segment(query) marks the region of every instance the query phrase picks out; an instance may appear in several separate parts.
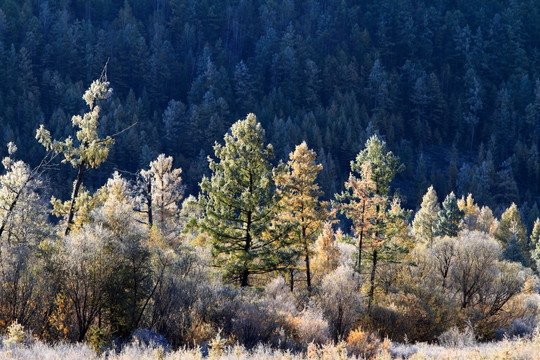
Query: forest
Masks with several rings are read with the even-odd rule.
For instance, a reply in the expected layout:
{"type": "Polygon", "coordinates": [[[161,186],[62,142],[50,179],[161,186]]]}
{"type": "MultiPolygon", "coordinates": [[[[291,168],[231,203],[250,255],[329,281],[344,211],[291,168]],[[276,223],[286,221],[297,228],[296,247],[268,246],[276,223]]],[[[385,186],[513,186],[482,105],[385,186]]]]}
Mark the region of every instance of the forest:
{"type": "Polygon", "coordinates": [[[0,186],[0,356],[28,359],[52,353],[51,358],[288,358],[438,358],[442,356],[492,358],[501,350],[528,360],[540,352],[540,66],[539,62],[540,4],[534,1],[426,1],[238,0],[214,1],[0,0],[0,135],[2,166],[0,186]]]}

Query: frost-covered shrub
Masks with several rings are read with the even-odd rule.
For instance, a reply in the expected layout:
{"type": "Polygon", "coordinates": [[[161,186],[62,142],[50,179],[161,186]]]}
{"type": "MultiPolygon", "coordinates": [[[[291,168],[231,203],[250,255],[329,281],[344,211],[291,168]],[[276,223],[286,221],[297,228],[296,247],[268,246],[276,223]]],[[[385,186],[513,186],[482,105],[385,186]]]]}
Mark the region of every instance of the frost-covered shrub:
{"type": "Polygon", "coordinates": [[[19,324],[18,321],[15,321],[8,327],[7,332],[7,339],[5,339],[4,343],[8,346],[15,344],[17,345],[22,343],[25,337],[25,333],[23,325],[19,324]]]}
{"type": "Polygon", "coordinates": [[[475,343],[475,335],[471,326],[467,326],[462,330],[454,326],[449,329],[443,333],[438,337],[438,340],[441,345],[445,347],[459,348],[467,346],[473,346],[475,343]]]}
{"type": "Polygon", "coordinates": [[[145,346],[154,348],[161,347],[165,348],[168,346],[168,342],[166,338],[152,330],[148,329],[136,329],[132,335],[132,342],[141,345],[145,345],[145,346]]]}
{"type": "Polygon", "coordinates": [[[288,285],[282,276],[278,276],[267,284],[265,288],[265,296],[264,300],[266,303],[267,310],[274,312],[279,315],[296,315],[297,313],[296,305],[294,295],[290,291],[288,285]]]}
{"type": "Polygon", "coordinates": [[[526,316],[528,317],[518,318],[513,320],[511,324],[507,327],[503,329],[499,329],[495,332],[497,340],[501,340],[505,338],[530,338],[534,335],[539,322],[538,318],[535,316],[526,316]]]}
{"type": "Polygon", "coordinates": [[[295,336],[296,341],[305,347],[306,346],[311,343],[320,344],[328,342],[330,339],[330,332],[328,323],[319,310],[313,307],[308,307],[302,311],[299,315],[290,319],[290,322],[292,326],[292,330],[295,336]]]}
{"type": "Polygon", "coordinates": [[[280,327],[275,316],[266,310],[264,304],[251,300],[253,301],[243,303],[234,316],[232,320],[232,332],[237,341],[249,348],[253,347],[259,343],[265,343],[270,344],[275,343],[274,337],[277,333],[277,329],[280,327]]]}
{"type": "Polygon", "coordinates": [[[325,276],[322,282],[320,304],[325,317],[329,321],[331,335],[334,341],[344,338],[352,328],[359,317],[363,309],[362,302],[362,297],[360,294],[361,280],[358,274],[351,267],[342,265],[332,272],[325,276]]]}
{"type": "Polygon", "coordinates": [[[379,337],[375,334],[364,331],[360,328],[357,328],[349,333],[346,341],[347,343],[347,348],[351,354],[365,358],[370,359],[375,357],[380,351],[385,350],[389,350],[391,346],[391,342],[387,340],[383,343],[379,337]]]}

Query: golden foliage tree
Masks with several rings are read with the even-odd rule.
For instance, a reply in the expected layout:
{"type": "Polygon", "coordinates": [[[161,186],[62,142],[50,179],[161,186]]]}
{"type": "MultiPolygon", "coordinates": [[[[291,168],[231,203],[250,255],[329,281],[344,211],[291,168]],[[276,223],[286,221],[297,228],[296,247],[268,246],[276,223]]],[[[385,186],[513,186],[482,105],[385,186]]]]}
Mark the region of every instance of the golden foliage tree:
{"type": "MultiPolygon", "coordinates": [[[[290,153],[287,165],[275,171],[274,176],[277,189],[277,193],[280,198],[280,210],[276,217],[276,223],[288,229],[288,242],[294,253],[304,257],[306,269],[307,288],[310,292],[312,285],[310,263],[313,253],[313,244],[329,217],[328,202],[322,202],[318,200],[323,194],[315,180],[322,169],[322,165],[316,163],[316,153],[308,148],[307,143],[303,143],[295,147],[295,151],[290,153]]],[[[291,277],[291,288],[293,288],[293,281],[291,277]]]]}

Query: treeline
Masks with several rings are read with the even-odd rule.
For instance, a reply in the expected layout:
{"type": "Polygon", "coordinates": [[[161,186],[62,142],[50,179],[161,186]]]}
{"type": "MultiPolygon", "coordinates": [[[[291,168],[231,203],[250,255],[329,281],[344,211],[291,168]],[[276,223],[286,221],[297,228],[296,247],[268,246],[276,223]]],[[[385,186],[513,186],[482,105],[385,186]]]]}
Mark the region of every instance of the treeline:
{"type": "Polygon", "coordinates": [[[385,336],[395,341],[441,341],[458,332],[484,339],[531,335],[538,324],[540,315],[537,269],[540,265],[540,218],[536,220],[529,234],[514,203],[497,219],[489,207],[477,205],[472,195],[459,198],[452,192],[440,203],[434,188],[430,186],[416,214],[402,208],[399,194],[392,189],[392,180],[405,168],[378,135],[371,136],[352,162],[344,190],[326,202],[317,179],[324,168],[304,141],[291,151],[287,161],[273,165],[274,147],[265,140],[263,128],[253,113],[234,123],[209,158],[208,176],[201,179],[199,197],[185,197],[181,169],[174,167],[172,157],[161,154],[137,173],[115,173],[95,192],[83,186],[90,172],[106,163],[116,138],[102,136],[102,109],[112,96],[105,74],[82,95],[90,111],[72,118],[77,137],[55,138],[45,126],[38,127],[35,137],[47,153],[35,169],[15,157],[17,147],[11,142],[3,164],[6,170],[0,177],[0,328],[21,333],[19,324],[45,340],[88,341],[99,351],[128,338],[135,332],[163,345],[190,346],[239,342],[249,347],[261,344],[303,351],[310,345],[346,340],[348,350],[358,355],[373,356],[386,345],[380,339],[385,336]],[[48,207],[51,190],[45,173],[60,166],[76,168],[71,195],[65,202],[53,197],[48,207]],[[51,213],[61,220],[52,223],[51,213]]]}
{"type": "MultiPolygon", "coordinates": [[[[199,181],[209,170],[201,165],[215,143],[235,120],[255,111],[276,149],[276,159],[283,159],[304,139],[317,153],[318,161],[324,165],[319,181],[327,196],[340,191],[348,175],[349,163],[373,134],[379,133],[407,167],[397,175],[406,208],[416,208],[430,183],[440,195],[454,191],[459,197],[472,192],[479,203],[490,206],[498,217],[513,202],[518,204],[529,232],[538,212],[539,181],[540,91],[537,40],[540,36],[539,5],[534,1],[361,1],[204,1],[132,0],[116,1],[1,0],[0,7],[0,112],[3,129],[1,143],[13,142],[26,149],[25,160],[36,165],[36,158],[29,155],[41,151],[33,140],[33,130],[44,122],[57,139],[70,134],[69,118],[84,106],[79,95],[100,72],[108,58],[110,75],[118,95],[103,109],[105,133],[115,133],[135,123],[111,151],[109,162],[88,179],[88,185],[95,191],[115,168],[135,172],[163,152],[173,155],[176,166],[185,169],[187,192],[196,195],[199,181]]],[[[59,195],[66,196],[72,191],[68,186],[58,186],[59,195]]],[[[59,173],[56,182],[71,175],[66,169],[59,173]]]]}

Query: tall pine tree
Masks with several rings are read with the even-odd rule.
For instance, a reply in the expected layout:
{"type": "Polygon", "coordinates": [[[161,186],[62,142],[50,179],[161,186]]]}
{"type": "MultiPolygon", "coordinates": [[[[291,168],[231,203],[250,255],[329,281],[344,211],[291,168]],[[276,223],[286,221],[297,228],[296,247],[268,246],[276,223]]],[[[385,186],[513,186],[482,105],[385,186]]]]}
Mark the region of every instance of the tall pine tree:
{"type": "MultiPolygon", "coordinates": [[[[280,197],[280,210],[277,217],[277,222],[283,224],[289,228],[289,241],[292,247],[299,256],[303,256],[305,261],[306,278],[308,291],[311,292],[311,273],[310,264],[313,253],[313,245],[329,216],[328,207],[328,202],[320,202],[319,199],[323,194],[315,180],[322,169],[322,165],[316,163],[316,153],[308,148],[304,141],[303,143],[295,147],[295,151],[290,153],[290,159],[284,169],[275,173],[275,181],[277,188],[277,192],[280,197]]],[[[293,287],[293,280],[291,276],[291,290],[293,287]]]]}
{"type": "Polygon", "coordinates": [[[199,228],[209,234],[212,244],[212,252],[216,266],[223,267],[225,280],[238,282],[242,287],[249,286],[250,275],[263,273],[274,270],[279,263],[281,251],[279,249],[276,238],[270,235],[270,225],[276,211],[276,197],[273,191],[273,179],[270,161],[273,155],[272,145],[264,145],[264,131],[254,114],[248,114],[245,120],[240,120],[233,124],[229,133],[225,134],[225,145],[216,144],[214,148],[216,159],[209,159],[209,164],[212,174],[210,178],[204,177],[201,183],[201,193],[199,203],[205,213],[199,224],[199,228]]]}

